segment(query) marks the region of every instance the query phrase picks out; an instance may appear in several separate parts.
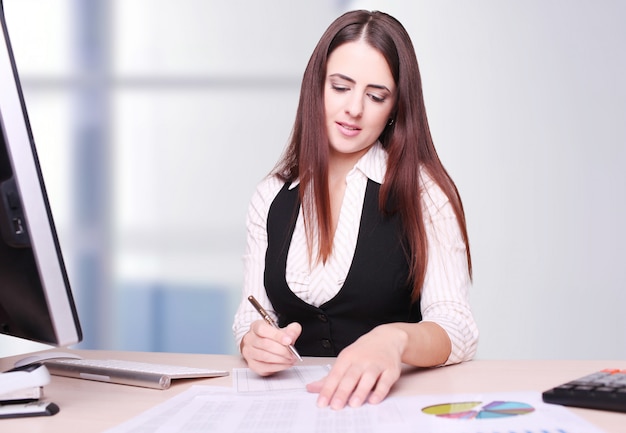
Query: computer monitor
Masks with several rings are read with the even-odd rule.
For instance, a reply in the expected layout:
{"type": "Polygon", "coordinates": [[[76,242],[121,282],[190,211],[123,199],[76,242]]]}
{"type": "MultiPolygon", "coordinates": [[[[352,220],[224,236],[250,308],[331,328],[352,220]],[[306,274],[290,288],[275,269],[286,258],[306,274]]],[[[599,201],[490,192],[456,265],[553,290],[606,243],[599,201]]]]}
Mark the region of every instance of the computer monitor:
{"type": "Polygon", "coordinates": [[[0,327],[0,333],[53,346],[68,346],[82,341],[82,333],[59,243],[42,175],[7,29],[3,8],[0,0],[0,327]]]}

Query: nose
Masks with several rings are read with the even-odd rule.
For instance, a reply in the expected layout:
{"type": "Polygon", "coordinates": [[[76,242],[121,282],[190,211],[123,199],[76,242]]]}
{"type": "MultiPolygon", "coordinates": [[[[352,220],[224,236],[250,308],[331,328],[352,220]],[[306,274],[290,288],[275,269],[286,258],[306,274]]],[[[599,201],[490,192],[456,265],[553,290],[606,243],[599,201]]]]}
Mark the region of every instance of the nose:
{"type": "Polygon", "coordinates": [[[356,118],[360,117],[363,113],[363,100],[361,96],[354,92],[348,100],[346,104],[345,112],[352,117],[356,118]]]}

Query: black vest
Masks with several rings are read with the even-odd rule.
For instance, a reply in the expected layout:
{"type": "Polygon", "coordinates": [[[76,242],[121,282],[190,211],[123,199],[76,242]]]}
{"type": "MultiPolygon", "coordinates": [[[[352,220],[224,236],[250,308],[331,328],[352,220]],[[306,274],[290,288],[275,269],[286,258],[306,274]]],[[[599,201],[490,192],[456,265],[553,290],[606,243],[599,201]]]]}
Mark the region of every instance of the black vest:
{"type": "Polygon", "coordinates": [[[380,212],[378,206],[379,184],[368,179],[356,248],[351,266],[342,287],[336,296],[318,308],[303,301],[293,293],[286,282],[285,273],[288,250],[294,230],[299,206],[298,187],[289,190],[289,183],[285,184],[271,205],[267,219],[268,247],[266,254],[264,281],[267,294],[278,316],[279,326],[283,327],[294,321],[302,325],[302,333],[295,344],[300,354],[307,356],[336,356],[341,350],[378,325],[393,322],[421,322],[420,302],[412,303],[410,297],[412,285],[408,279],[409,265],[403,248],[399,215],[388,217],[380,212]]]}

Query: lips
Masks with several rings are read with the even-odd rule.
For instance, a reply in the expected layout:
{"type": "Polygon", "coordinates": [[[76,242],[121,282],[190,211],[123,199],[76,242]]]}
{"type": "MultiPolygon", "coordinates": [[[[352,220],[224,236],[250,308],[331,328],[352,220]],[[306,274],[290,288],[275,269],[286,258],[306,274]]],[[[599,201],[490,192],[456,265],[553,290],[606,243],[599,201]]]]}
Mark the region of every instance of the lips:
{"type": "Polygon", "coordinates": [[[361,130],[362,129],[357,126],[352,124],[340,122],[336,122],[336,126],[337,125],[340,132],[345,135],[350,136],[354,136],[358,134],[361,130]]]}

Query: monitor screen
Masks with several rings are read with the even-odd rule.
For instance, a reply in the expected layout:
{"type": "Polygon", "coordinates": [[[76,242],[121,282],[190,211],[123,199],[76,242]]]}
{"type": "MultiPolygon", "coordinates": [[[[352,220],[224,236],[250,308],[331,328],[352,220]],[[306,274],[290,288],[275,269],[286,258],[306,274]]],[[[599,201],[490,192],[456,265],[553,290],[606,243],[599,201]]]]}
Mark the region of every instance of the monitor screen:
{"type": "Polygon", "coordinates": [[[17,69],[12,51],[3,10],[0,2],[0,329],[0,333],[24,339],[56,346],[67,346],[82,341],[82,334],[44,184],[25,105],[17,69]]]}

